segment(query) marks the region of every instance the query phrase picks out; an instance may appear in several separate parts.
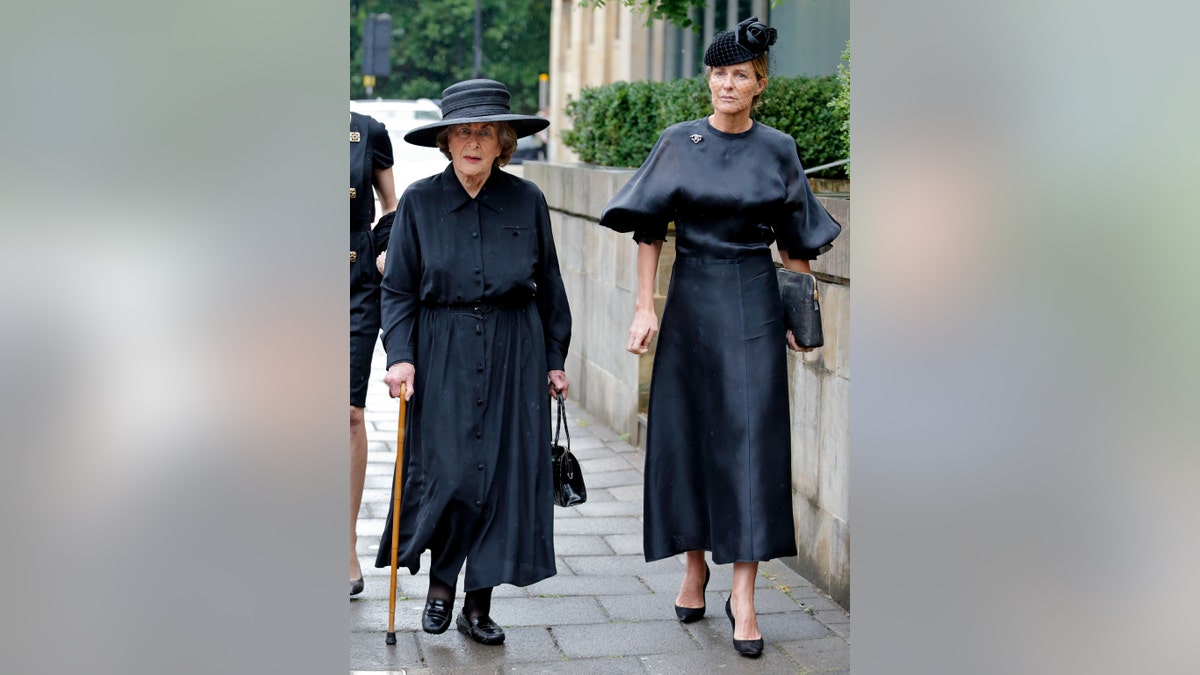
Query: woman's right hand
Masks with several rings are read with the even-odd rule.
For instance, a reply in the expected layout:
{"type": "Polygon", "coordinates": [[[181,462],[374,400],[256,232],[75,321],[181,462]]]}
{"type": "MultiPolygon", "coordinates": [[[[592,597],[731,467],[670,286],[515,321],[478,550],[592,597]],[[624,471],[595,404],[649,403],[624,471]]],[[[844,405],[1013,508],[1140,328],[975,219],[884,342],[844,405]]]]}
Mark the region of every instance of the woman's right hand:
{"type": "Polygon", "coordinates": [[[414,393],[414,386],[415,369],[412,363],[405,362],[401,362],[392,365],[388,370],[384,380],[389,388],[389,395],[393,398],[399,398],[401,390],[401,385],[404,385],[404,400],[409,401],[414,393]]]}
{"type": "Polygon", "coordinates": [[[648,352],[650,344],[658,332],[658,320],[653,308],[637,308],[629,333],[629,341],[627,345],[627,351],[640,355],[648,352]]]}

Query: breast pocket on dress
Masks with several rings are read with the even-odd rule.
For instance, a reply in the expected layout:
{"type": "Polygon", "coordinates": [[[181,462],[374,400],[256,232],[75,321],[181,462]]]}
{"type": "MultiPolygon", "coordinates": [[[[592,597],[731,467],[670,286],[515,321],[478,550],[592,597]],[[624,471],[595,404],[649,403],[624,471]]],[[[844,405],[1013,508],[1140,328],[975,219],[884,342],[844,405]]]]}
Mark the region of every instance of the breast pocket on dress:
{"type": "Polygon", "coordinates": [[[536,243],[535,228],[531,225],[501,225],[500,230],[500,244],[510,255],[523,256],[536,252],[536,243]]]}
{"type": "Polygon", "coordinates": [[[532,273],[537,259],[537,244],[536,229],[531,225],[502,225],[499,229],[499,236],[491,269],[502,276],[511,279],[524,279],[532,273]]]}

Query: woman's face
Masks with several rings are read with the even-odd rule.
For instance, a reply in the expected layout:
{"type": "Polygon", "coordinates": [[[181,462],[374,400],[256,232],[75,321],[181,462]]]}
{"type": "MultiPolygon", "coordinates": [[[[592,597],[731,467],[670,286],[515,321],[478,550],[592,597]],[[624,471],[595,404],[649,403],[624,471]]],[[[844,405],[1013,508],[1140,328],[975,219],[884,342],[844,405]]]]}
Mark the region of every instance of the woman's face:
{"type": "Polygon", "coordinates": [[[460,177],[473,178],[485,178],[489,175],[495,161],[500,156],[500,143],[498,131],[492,122],[455,125],[451,128],[448,138],[448,146],[455,171],[460,177]]]}
{"type": "Polygon", "coordinates": [[[712,69],[708,82],[712,96],[712,104],[715,112],[734,115],[749,111],[755,96],[761,94],[767,83],[765,79],[758,79],[751,61],[725,66],[717,66],[712,69]]]}

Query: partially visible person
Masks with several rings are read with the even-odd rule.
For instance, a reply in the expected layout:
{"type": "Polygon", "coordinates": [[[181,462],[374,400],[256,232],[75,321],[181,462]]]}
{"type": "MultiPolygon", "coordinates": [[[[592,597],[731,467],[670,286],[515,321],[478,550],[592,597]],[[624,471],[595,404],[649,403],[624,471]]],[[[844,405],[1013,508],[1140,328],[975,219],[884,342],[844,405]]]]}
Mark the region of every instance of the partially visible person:
{"type": "Polygon", "coordinates": [[[792,137],[753,120],[750,114],[768,85],[768,47],[776,41],[776,31],[752,17],[715,36],[704,55],[713,114],[666,128],[640,169],[605,207],[599,223],[621,232],[632,232],[638,247],[636,307],[626,347],[633,354],[644,354],[658,333],[649,400],[645,477],[644,552],[647,562],[685,553],[686,570],[675,604],[676,616],[686,624],[704,617],[710,572],[703,552],[710,551],[714,564],[733,564],[732,592],[725,604],[738,654],[759,657],[764,647],[753,604],[758,562],[797,554],[791,500],[790,427],[785,348],[803,351],[785,326],[770,244],[775,242],[784,265],[793,271],[810,272],[809,260],[826,250],[841,229],[812,195],[792,137]],[[660,332],[652,294],[661,250],[671,221],[675,222],[676,254],[660,332]]]}
{"type": "Polygon", "coordinates": [[[450,625],[459,573],[465,567],[463,607],[456,619],[457,629],[481,644],[501,644],[506,633],[490,616],[492,589],[503,582],[523,587],[555,575],[550,448],[550,396],[567,393],[570,384],[563,369],[571,335],[570,309],[561,276],[545,197],[534,184],[501,170],[516,149],[516,140],[547,127],[546,119],[510,113],[508,90],[499,82],[476,78],[444,89],[441,120],[406,133],[407,143],[438,147],[451,162],[442,173],[413,183],[403,194],[397,214],[382,286],[383,331],[388,363],[387,381],[392,397],[404,393],[407,405],[400,514],[388,513],[375,566],[389,567],[392,527],[399,526],[397,563],[416,575],[423,550],[430,550],[429,588],[421,623],[425,633],[441,634],[450,625]]]}
{"type": "Polygon", "coordinates": [[[350,520],[350,595],[357,595],[365,589],[356,548],[357,544],[356,527],[364,487],[367,462],[367,445],[364,411],[373,351],[380,332],[380,280],[391,223],[397,204],[392,168],[393,160],[391,143],[385,126],[374,118],[351,111],[350,116],[350,394],[351,515],[350,520]],[[375,197],[384,215],[375,226],[375,197]]]}

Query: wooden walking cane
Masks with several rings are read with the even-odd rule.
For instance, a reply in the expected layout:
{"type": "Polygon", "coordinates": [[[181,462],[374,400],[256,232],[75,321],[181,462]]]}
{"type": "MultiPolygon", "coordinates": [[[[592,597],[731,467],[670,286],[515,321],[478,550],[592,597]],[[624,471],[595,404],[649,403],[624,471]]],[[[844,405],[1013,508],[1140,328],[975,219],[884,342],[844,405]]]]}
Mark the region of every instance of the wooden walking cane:
{"type": "Polygon", "coordinates": [[[397,583],[397,573],[398,565],[397,561],[400,523],[401,490],[403,479],[403,463],[406,414],[405,387],[402,383],[399,398],[400,403],[397,439],[397,454],[394,475],[391,542],[390,547],[390,574],[389,617],[386,645],[396,645],[395,626],[395,614],[397,583]]]}

